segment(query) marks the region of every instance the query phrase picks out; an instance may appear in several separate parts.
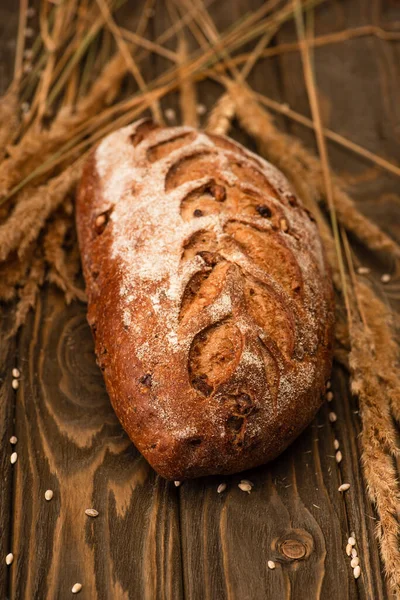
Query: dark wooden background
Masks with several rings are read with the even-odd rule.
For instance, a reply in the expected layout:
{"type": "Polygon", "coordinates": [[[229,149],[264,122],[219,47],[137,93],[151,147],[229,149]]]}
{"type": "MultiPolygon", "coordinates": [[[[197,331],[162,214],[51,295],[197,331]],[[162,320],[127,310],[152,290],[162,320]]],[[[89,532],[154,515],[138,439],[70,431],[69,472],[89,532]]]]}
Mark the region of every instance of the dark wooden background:
{"type": "MultiPolygon", "coordinates": [[[[321,598],[377,600],[390,597],[383,578],[374,530],[377,518],[367,498],[360,468],[358,437],[360,425],[356,401],[349,395],[347,374],[335,365],[333,379],[334,403],[324,407],[302,436],[273,464],[236,476],[188,481],[178,488],[155,475],[127,438],[113,414],[94,356],[90,331],[85,318],[85,305],[75,303],[66,307],[61,294],[50,287],[43,292],[37,307],[15,340],[0,343],[0,598],[36,600],[70,598],[73,583],[82,582],[81,599],[200,600],[312,600],[321,598]],[[351,531],[355,532],[363,575],[355,581],[345,547],[351,531]],[[11,389],[11,370],[17,364],[23,374],[17,394],[11,389]],[[8,439],[14,433],[18,438],[18,463],[12,467],[9,459],[12,449],[8,439]],[[244,494],[236,485],[244,476],[255,484],[252,494],[244,494]],[[333,439],[339,439],[344,459],[339,467],[334,460],[333,439]],[[90,520],[83,511],[90,506],[99,510],[99,517],[90,520]],[[351,489],[344,495],[336,491],[342,481],[351,482],[351,489]],[[45,501],[43,492],[50,487],[55,492],[52,502],[45,501]],[[332,426],[327,415],[332,406],[339,418],[332,426]],[[5,555],[12,550],[15,558],[11,567],[5,566],[5,555]],[[225,480],[227,491],[218,495],[216,486],[225,480]],[[268,570],[267,560],[275,560],[276,570],[268,570]]],[[[325,125],[392,161],[400,160],[400,43],[365,37],[315,50],[315,66],[325,125]]],[[[399,180],[384,173],[341,148],[329,144],[332,167],[347,180],[361,209],[400,241],[399,180]]],[[[366,24],[400,28],[400,2],[393,0],[331,0],[315,11],[316,35],[366,24]]],[[[249,81],[255,89],[309,116],[299,56],[296,52],[265,60],[256,67],[249,81]]],[[[0,0],[0,89],[4,90],[12,74],[17,18],[16,0],[0,0]]],[[[261,5],[261,0],[218,0],[210,10],[220,31],[244,13],[261,5]]],[[[154,38],[165,28],[168,18],[164,1],[160,0],[146,35],[154,38]]],[[[315,147],[311,132],[280,117],[279,126],[302,138],[309,147],[315,147]]],[[[360,248],[363,263],[374,267],[376,286],[381,273],[393,270],[391,262],[380,262],[360,248]]],[[[210,81],[199,86],[200,99],[210,108],[222,91],[210,81]]],[[[124,10],[124,25],[135,22],[141,3],[130,0],[124,10]]],[[[294,27],[289,23],[277,34],[274,44],[295,39],[294,27]]],[[[145,67],[153,77],[167,66],[162,58],[152,58],[145,67]]],[[[394,303],[399,291],[398,279],[384,289],[388,301],[394,303]]],[[[234,135],[252,147],[253,142],[236,129],[234,135]]],[[[7,327],[8,311],[2,308],[1,330],[7,327]]],[[[177,105],[175,96],[162,106],[177,105]]]]}

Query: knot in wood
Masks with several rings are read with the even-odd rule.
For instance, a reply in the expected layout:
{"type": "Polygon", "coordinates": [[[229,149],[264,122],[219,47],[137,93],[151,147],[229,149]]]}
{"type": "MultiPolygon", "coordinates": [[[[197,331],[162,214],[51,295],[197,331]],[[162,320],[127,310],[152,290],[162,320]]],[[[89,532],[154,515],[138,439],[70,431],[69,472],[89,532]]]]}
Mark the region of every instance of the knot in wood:
{"type": "Polygon", "coordinates": [[[314,543],[312,535],[304,529],[289,529],[282,535],[274,540],[272,547],[275,552],[279,553],[282,561],[282,557],[286,563],[295,563],[295,561],[300,561],[305,560],[312,554],[314,547],[314,543]]]}
{"type": "Polygon", "coordinates": [[[286,559],[293,560],[300,560],[305,558],[307,554],[307,549],[306,545],[302,542],[298,540],[294,539],[288,539],[284,541],[279,545],[279,551],[283,554],[286,559]]]}

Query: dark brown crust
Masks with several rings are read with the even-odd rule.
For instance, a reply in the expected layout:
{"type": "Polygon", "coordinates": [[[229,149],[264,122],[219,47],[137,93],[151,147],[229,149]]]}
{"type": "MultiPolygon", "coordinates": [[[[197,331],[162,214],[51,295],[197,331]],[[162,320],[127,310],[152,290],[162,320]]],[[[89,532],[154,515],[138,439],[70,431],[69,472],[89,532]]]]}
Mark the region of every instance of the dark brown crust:
{"type": "Polygon", "coordinates": [[[96,353],[115,412],[137,448],[163,477],[176,480],[210,474],[237,472],[272,460],[303,430],[318,410],[331,367],[333,331],[333,298],[331,281],[316,227],[292,192],[284,177],[269,165],[234,142],[218,136],[208,137],[188,128],[162,129],[141,121],[112,135],[93,151],[85,167],[77,199],[77,227],[89,302],[88,320],[94,334],[96,353]],[[169,223],[168,201],[176,210],[169,223]],[[151,242],[159,246],[152,257],[151,242]]]}

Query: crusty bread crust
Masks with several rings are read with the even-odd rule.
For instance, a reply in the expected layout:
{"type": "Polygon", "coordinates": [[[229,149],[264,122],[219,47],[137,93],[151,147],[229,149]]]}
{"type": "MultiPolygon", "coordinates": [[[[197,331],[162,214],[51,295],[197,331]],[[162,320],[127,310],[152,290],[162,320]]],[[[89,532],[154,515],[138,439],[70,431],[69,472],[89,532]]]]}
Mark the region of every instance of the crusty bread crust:
{"type": "Polygon", "coordinates": [[[85,168],[77,199],[77,225],[89,304],[88,319],[94,335],[97,358],[116,414],[136,446],[158,473],[171,480],[211,474],[236,472],[267,462],[279,454],[305,428],[318,410],[331,367],[333,332],[333,296],[331,279],[315,223],[296,197],[285,178],[274,167],[230,139],[200,132],[188,127],[161,128],[144,119],[108,136],[92,153],[85,168]]]}

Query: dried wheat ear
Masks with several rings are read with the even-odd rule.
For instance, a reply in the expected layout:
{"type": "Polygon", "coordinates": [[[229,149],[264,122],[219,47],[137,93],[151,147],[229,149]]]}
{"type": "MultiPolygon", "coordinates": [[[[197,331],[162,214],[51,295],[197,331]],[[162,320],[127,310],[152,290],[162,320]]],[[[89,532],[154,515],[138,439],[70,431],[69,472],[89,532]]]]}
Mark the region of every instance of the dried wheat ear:
{"type": "Polygon", "coordinates": [[[280,453],[311,419],[319,406],[331,366],[333,309],[332,288],[314,218],[302,207],[283,175],[271,165],[226,137],[203,133],[188,127],[160,128],[144,120],[111,135],[100,144],[86,166],[77,202],[77,222],[89,303],[89,320],[95,335],[97,354],[116,413],[139,449],[160,473],[173,480],[210,473],[234,472],[265,462],[280,453]]]}

